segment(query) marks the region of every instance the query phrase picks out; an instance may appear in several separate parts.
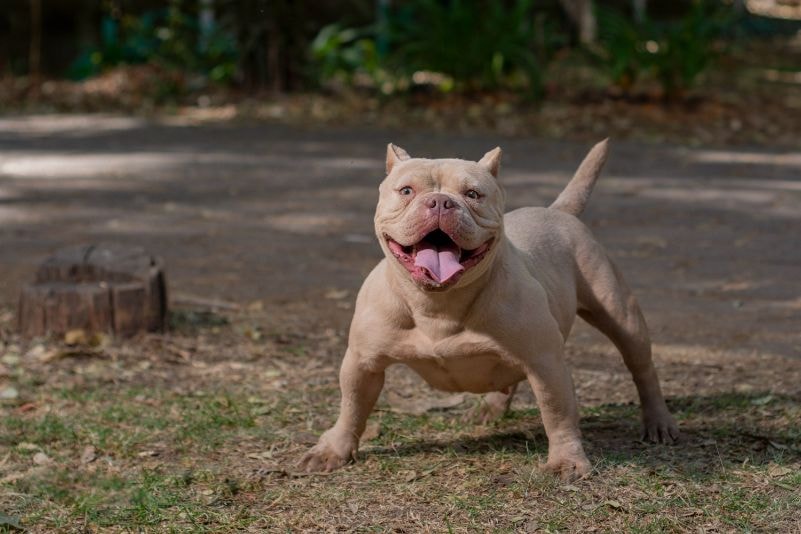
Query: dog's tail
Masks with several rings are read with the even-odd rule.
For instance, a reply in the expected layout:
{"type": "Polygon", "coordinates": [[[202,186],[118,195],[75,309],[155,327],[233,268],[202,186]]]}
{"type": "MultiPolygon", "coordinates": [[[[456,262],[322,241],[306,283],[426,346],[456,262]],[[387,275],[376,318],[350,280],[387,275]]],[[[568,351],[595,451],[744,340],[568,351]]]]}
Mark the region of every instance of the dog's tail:
{"type": "Polygon", "coordinates": [[[595,145],[590,151],[580,165],[574,176],[557,198],[549,207],[571,214],[577,217],[583,212],[593,190],[596,181],[607,158],[608,148],[608,138],[595,145]]]}

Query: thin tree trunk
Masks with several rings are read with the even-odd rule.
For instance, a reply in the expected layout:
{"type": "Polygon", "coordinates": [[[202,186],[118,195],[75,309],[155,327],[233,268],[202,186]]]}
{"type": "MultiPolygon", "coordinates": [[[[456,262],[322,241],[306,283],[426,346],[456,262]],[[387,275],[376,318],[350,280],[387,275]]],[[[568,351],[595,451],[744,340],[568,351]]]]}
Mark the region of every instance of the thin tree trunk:
{"type": "Polygon", "coordinates": [[[280,42],[281,36],[280,31],[275,23],[271,21],[267,34],[267,76],[271,91],[274,93],[278,93],[282,92],[284,88],[284,84],[281,60],[281,49],[280,42]]]}
{"type": "Polygon", "coordinates": [[[198,47],[201,52],[207,52],[211,35],[214,31],[215,21],[214,3],[213,0],[199,0],[199,40],[198,47]]]}
{"type": "Polygon", "coordinates": [[[597,33],[597,23],[592,0],[560,0],[563,8],[573,23],[578,28],[579,39],[581,43],[587,45],[592,44],[596,41],[597,33]]]}
{"type": "Polygon", "coordinates": [[[647,7],[647,0],[633,0],[633,5],[634,17],[636,22],[640,23],[644,22],[646,17],[647,7]]]}
{"type": "Polygon", "coordinates": [[[33,79],[38,79],[41,74],[41,52],[42,30],[42,4],[41,0],[30,0],[31,28],[31,35],[29,51],[29,74],[33,79]]]}
{"type": "Polygon", "coordinates": [[[385,57],[388,52],[389,46],[388,44],[389,40],[387,27],[388,17],[388,13],[390,6],[390,0],[376,0],[377,37],[376,42],[379,57],[385,57]]]}

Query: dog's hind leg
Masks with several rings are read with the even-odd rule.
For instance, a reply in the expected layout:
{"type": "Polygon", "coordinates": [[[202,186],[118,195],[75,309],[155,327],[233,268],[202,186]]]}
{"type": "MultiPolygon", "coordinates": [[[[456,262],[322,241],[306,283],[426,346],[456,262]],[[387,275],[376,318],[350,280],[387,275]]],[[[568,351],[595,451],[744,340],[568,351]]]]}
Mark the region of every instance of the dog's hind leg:
{"type": "Polygon", "coordinates": [[[489,424],[501,418],[508,412],[518,385],[517,383],[503,391],[491,392],[484,395],[480,400],[478,405],[467,413],[465,419],[478,424],[489,424]]]}
{"type": "Polygon", "coordinates": [[[594,258],[580,270],[584,276],[578,287],[579,316],[606,335],[619,349],[636,385],[641,403],[644,430],[643,438],[653,442],[673,442],[679,438],[678,428],[665,403],[655,368],[652,361],[651,344],[647,326],[638,304],[616,267],[599,246],[594,258]]]}

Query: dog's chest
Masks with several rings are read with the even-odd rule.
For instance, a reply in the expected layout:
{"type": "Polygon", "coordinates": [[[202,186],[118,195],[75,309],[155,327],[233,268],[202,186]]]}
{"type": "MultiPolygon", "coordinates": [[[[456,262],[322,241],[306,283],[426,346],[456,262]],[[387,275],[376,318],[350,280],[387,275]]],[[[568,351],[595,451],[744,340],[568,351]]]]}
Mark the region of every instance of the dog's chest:
{"type": "Polygon", "coordinates": [[[394,359],[409,366],[433,387],[444,391],[464,391],[479,393],[502,390],[526,377],[507,352],[496,340],[476,332],[464,331],[435,335],[420,329],[415,329],[408,334],[402,342],[398,344],[398,353],[394,355],[394,359]]]}

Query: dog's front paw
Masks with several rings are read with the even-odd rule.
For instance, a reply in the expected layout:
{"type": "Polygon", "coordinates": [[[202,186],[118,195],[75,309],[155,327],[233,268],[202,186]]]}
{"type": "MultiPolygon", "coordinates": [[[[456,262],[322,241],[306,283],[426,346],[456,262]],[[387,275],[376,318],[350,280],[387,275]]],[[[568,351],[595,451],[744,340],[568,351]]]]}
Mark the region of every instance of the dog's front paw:
{"type": "Polygon", "coordinates": [[[643,433],[642,440],[654,443],[663,443],[667,444],[677,442],[680,437],[678,426],[671,414],[668,411],[666,407],[662,409],[650,411],[646,410],[643,416],[643,433]]]}
{"type": "Polygon", "coordinates": [[[298,465],[300,469],[306,472],[329,472],[340,468],[355,459],[356,450],[352,447],[337,447],[324,435],[317,444],[308,451],[301,459],[298,465]]]}
{"type": "Polygon", "coordinates": [[[540,467],[545,471],[551,473],[559,477],[563,482],[570,482],[586,476],[591,472],[592,467],[584,452],[580,443],[576,444],[567,444],[560,447],[550,447],[548,458],[548,462],[540,467]]]}

